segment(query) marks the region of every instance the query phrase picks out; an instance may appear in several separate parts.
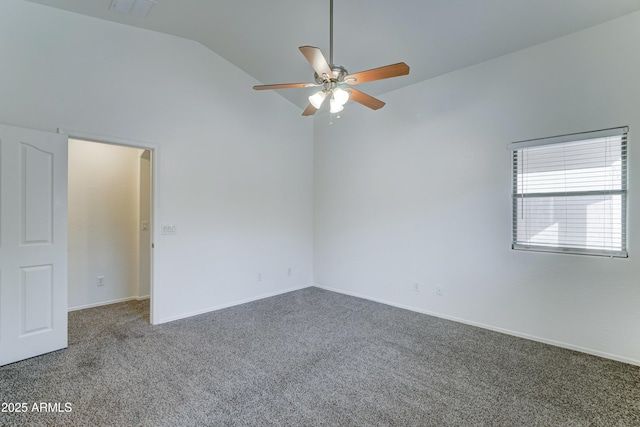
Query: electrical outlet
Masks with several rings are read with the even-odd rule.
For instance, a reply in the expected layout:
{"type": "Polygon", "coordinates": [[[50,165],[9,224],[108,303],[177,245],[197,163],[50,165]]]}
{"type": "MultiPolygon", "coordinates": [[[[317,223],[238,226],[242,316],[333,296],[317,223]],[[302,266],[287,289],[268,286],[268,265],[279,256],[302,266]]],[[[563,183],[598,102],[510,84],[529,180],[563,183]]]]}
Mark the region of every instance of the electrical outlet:
{"type": "Polygon", "coordinates": [[[413,291],[418,292],[420,291],[420,286],[419,282],[414,282],[413,285],[413,291]]]}
{"type": "Polygon", "coordinates": [[[292,275],[292,269],[290,266],[287,271],[287,275],[290,276],[292,275]]]}
{"type": "Polygon", "coordinates": [[[260,281],[258,282],[262,281],[262,273],[258,273],[257,276],[257,281],[260,281]]]}
{"type": "Polygon", "coordinates": [[[103,276],[98,276],[97,279],[97,286],[104,286],[105,284],[105,277],[103,276]]]}
{"type": "Polygon", "coordinates": [[[441,296],[443,296],[443,286],[439,285],[437,285],[436,288],[436,295],[441,296]]]}

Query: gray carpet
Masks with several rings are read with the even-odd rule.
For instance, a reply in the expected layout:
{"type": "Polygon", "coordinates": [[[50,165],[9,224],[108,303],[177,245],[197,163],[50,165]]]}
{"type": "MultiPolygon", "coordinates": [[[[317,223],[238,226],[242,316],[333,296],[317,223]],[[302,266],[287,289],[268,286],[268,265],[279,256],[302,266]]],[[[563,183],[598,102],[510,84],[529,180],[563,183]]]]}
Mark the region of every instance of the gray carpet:
{"type": "Polygon", "coordinates": [[[0,413],[0,425],[33,426],[206,426],[235,425],[320,426],[640,426],[640,368],[314,288],[306,289],[158,326],[148,325],[148,302],[131,302],[73,312],[69,316],[70,348],[0,368],[0,402],[27,402],[30,412],[18,414],[0,413]],[[58,403],[61,411],[71,406],[70,412],[31,412],[33,402],[58,403]]]}

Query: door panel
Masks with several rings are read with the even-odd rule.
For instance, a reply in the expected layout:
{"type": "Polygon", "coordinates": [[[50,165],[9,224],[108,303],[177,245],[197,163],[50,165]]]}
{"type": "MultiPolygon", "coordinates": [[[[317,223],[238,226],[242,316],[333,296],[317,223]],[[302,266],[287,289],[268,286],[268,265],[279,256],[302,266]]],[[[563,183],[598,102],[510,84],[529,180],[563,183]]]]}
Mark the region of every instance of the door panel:
{"type": "Polygon", "coordinates": [[[52,243],[53,218],[52,213],[52,194],[54,182],[53,177],[53,154],[39,149],[28,144],[21,143],[22,158],[21,173],[22,177],[21,194],[23,209],[22,233],[23,235],[22,244],[52,243]]]}
{"type": "Polygon", "coordinates": [[[50,331],[53,326],[53,321],[52,317],[53,309],[53,278],[51,265],[28,267],[21,269],[22,280],[21,311],[20,315],[22,322],[21,337],[38,332],[50,331]]]}
{"type": "Polygon", "coordinates": [[[61,135],[0,125],[0,365],[6,364],[67,347],[67,137],[61,135]]]}

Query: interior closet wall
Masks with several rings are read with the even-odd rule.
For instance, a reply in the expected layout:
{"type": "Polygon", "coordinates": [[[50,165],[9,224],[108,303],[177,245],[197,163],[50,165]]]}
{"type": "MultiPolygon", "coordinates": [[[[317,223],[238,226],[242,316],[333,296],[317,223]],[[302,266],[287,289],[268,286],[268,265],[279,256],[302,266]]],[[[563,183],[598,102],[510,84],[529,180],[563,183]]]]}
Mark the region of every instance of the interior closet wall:
{"type": "Polygon", "coordinates": [[[121,301],[139,296],[138,278],[139,274],[138,226],[140,191],[140,160],[143,150],[126,147],[70,139],[69,144],[69,215],[68,307],[72,309],[121,301]],[[103,284],[99,285],[99,277],[103,277],[103,284]]]}

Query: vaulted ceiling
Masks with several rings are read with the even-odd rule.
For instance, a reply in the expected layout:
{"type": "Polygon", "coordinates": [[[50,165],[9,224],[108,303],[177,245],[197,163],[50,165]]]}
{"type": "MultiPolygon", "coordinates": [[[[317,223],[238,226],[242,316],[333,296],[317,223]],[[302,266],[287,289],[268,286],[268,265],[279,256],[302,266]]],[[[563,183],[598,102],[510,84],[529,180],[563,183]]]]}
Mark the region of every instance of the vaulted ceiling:
{"type": "MultiPolygon", "coordinates": [[[[639,10],[640,0],[334,0],[334,62],[354,72],[402,61],[411,67],[411,75],[365,84],[361,89],[374,96],[563,36],[639,10]]],[[[328,58],[329,48],[329,0],[158,0],[145,18],[120,13],[110,8],[112,0],[27,0],[77,13],[195,40],[223,57],[263,84],[313,81],[313,72],[297,46],[310,45],[320,47],[328,58]]],[[[286,89],[278,92],[302,108],[307,105],[307,97],[313,89],[286,89]]]]}

